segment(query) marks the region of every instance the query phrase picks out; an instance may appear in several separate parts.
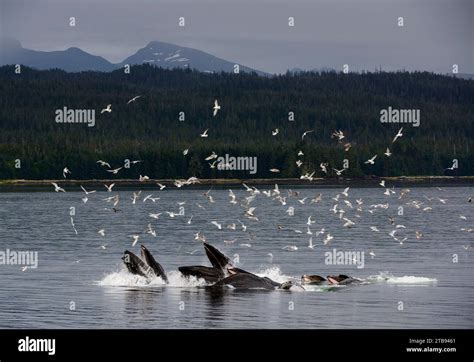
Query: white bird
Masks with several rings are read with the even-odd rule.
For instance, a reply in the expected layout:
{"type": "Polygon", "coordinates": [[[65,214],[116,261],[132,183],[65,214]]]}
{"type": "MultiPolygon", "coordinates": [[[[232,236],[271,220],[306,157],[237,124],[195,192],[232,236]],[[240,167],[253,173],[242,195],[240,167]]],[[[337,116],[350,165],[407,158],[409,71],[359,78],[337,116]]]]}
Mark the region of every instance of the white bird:
{"type": "Polygon", "coordinates": [[[78,233],[75,227],[74,221],[72,217],[70,217],[71,223],[72,226],[74,230],[76,235],[78,234],[78,233]]]}
{"type": "Polygon", "coordinates": [[[348,190],[349,192],[350,187],[347,187],[347,189],[346,187],[342,193],[342,195],[344,195],[346,197],[350,196],[348,194],[348,190]]]}
{"type": "Polygon", "coordinates": [[[303,162],[301,160],[297,160],[296,163],[297,167],[300,168],[302,166],[303,162]]]}
{"type": "Polygon", "coordinates": [[[403,136],[402,132],[403,128],[403,127],[401,128],[400,129],[393,139],[392,143],[393,143],[399,138],[403,136]]]}
{"type": "Polygon", "coordinates": [[[229,202],[232,204],[237,204],[236,197],[236,196],[231,189],[230,191],[229,189],[229,196],[231,199],[229,202]]]}
{"type": "Polygon", "coordinates": [[[345,168],[341,169],[342,170],[338,170],[334,168],[333,169],[336,173],[337,176],[339,176],[343,173],[342,172],[346,170],[345,168]]]}
{"type": "Polygon", "coordinates": [[[87,195],[86,197],[85,195],[82,199],[82,200],[84,204],[87,203],[88,199],[87,195]]]}
{"type": "Polygon", "coordinates": [[[189,224],[189,226],[192,222],[193,216],[192,216],[187,220],[187,224],[189,224]]]}
{"type": "Polygon", "coordinates": [[[63,177],[66,178],[66,174],[71,174],[70,170],[66,167],[63,169],[63,177]]]}
{"type": "Polygon", "coordinates": [[[298,249],[298,247],[294,245],[287,245],[281,249],[284,249],[282,250],[293,251],[297,251],[298,249]]]}
{"type": "Polygon", "coordinates": [[[133,192],[133,195],[131,199],[132,199],[132,204],[135,204],[139,197],[141,193],[141,191],[137,191],[139,192],[133,192]]]}
{"type": "Polygon", "coordinates": [[[276,136],[279,132],[279,129],[277,128],[272,131],[272,136],[276,136]]]}
{"type": "Polygon", "coordinates": [[[315,245],[313,243],[312,237],[310,237],[309,242],[308,248],[313,249],[314,249],[315,245]]]}
{"type": "Polygon", "coordinates": [[[302,141],[306,135],[312,132],[314,132],[314,130],[307,130],[309,131],[305,131],[302,135],[302,141]]]}
{"type": "Polygon", "coordinates": [[[58,184],[53,182],[52,184],[55,188],[55,192],[66,192],[63,188],[59,187],[58,184]]]}
{"type": "Polygon", "coordinates": [[[269,170],[270,172],[274,173],[278,173],[281,171],[279,169],[273,168],[269,170]]]}
{"type": "Polygon", "coordinates": [[[212,221],[211,224],[215,225],[220,231],[222,229],[222,225],[216,221],[212,221]]]}
{"type": "Polygon", "coordinates": [[[321,171],[325,173],[326,174],[328,173],[327,168],[328,164],[326,163],[320,163],[320,165],[321,171]]]}
{"type": "Polygon", "coordinates": [[[373,258],[377,255],[372,251],[370,251],[369,254],[373,260],[373,258]]]}
{"type": "Polygon", "coordinates": [[[91,191],[87,191],[82,185],[80,186],[83,191],[84,191],[86,195],[97,192],[95,190],[91,191]]]}
{"type": "Polygon", "coordinates": [[[220,109],[221,109],[221,107],[218,103],[217,98],[214,103],[213,110],[213,116],[215,117],[220,109]]]}
{"type": "Polygon", "coordinates": [[[379,232],[380,230],[375,226],[370,226],[370,229],[375,232],[379,232]]]}
{"type": "Polygon", "coordinates": [[[112,110],[111,108],[111,104],[108,104],[107,107],[101,110],[101,114],[104,114],[102,113],[106,112],[110,113],[112,110]]]}
{"type": "Polygon", "coordinates": [[[323,241],[324,245],[326,245],[332,240],[333,240],[334,237],[329,234],[331,233],[328,233],[326,237],[323,241]]]}
{"type": "Polygon", "coordinates": [[[385,180],[381,180],[382,181],[378,184],[382,187],[385,187],[385,180]]]}
{"type": "Polygon", "coordinates": [[[200,137],[203,138],[207,138],[208,136],[207,131],[208,133],[208,129],[206,129],[201,135],[200,133],[200,137]]]}
{"type": "Polygon", "coordinates": [[[99,235],[104,236],[105,236],[105,230],[104,229],[100,229],[98,232],[99,235]]]}
{"type": "Polygon", "coordinates": [[[113,183],[109,185],[104,184],[104,185],[107,190],[107,192],[112,192],[112,188],[114,187],[115,183],[113,183]]]}
{"type": "Polygon", "coordinates": [[[160,183],[157,183],[158,187],[159,185],[160,191],[164,189],[165,187],[166,189],[166,186],[160,183]]]}
{"type": "Polygon", "coordinates": [[[385,156],[390,157],[392,154],[387,146],[386,152],[384,154],[385,156]]]}
{"type": "Polygon", "coordinates": [[[139,176],[139,181],[141,182],[148,181],[149,179],[149,177],[145,175],[144,176],[140,175],[139,176]]]}
{"type": "Polygon", "coordinates": [[[137,95],[139,96],[136,96],[131,99],[126,103],[129,104],[133,102],[134,102],[141,97],[141,95],[137,95]]]}
{"type": "Polygon", "coordinates": [[[139,235],[132,235],[129,237],[131,237],[133,241],[132,243],[132,247],[134,247],[138,241],[140,237],[139,235]]]}
{"type": "Polygon", "coordinates": [[[374,162],[377,157],[377,155],[374,155],[373,157],[363,163],[368,164],[372,164],[372,165],[376,162],[374,162]]]}
{"type": "Polygon", "coordinates": [[[159,218],[162,213],[149,213],[149,217],[156,219],[160,219],[159,218]]]}
{"type": "Polygon", "coordinates": [[[186,150],[182,150],[184,151],[182,152],[185,157],[188,153],[189,151],[189,149],[184,149],[186,150]]]}
{"type": "Polygon", "coordinates": [[[106,167],[111,168],[110,164],[109,163],[102,160],[99,160],[95,162],[98,163],[102,166],[105,167],[103,166],[108,166],[106,167]]]}
{"type": "Polygon", "coordinates": [[[118,174],[118,172],[124,167],[120,167],[112,170],[106,170],[106,171],[114,174],[118,174]]]}
{"type": "Polygon", "coordinates": [[[304,154],[302,150],[299,150],[298,154],[296,155],[300,156],[304,156],[304,154]]]}
{"type": "Polygon", "coordinates": [[[204,159],[207,161],[214,159],[215,159],[219,156],[213,151],[211,155],[204,159]]]}
{"type": "Polygon", "coordinates": [[[315,225],[315,221],[312,220],[312,216],[310,215],[307,220],[307,223],[305,223],[309,226],[313,225],[314,223],[315,225]]]}

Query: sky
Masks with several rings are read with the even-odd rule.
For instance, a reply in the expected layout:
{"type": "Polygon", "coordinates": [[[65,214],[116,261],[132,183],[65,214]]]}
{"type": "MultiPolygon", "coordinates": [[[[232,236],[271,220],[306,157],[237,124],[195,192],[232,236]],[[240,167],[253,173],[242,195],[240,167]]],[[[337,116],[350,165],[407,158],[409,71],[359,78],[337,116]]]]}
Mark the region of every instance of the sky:
{"type": "Polygon", "coordinates": [[[341,70],[345,63],[353,71],[382,69],[386,71],[405,70],[425,70],[441,73],[450,73],[454,64],[458,65],[459,73],[474,73],[474,0],[125,0],[0,0],[0,35],[19,40],[25,48],[40,50],[62,50],[74,46],[95,55],[99,55],[114,63],[118,63],[151,41],[162,41],[201,50],[221,58],[267,72],[280,73],[292,68],[312,69],[326,67],[341,70]],[[178,27],[178,17],[185,17],[185,27],[178,27]],[[69,17],[76,17],[76,27],[69,26],[69,17]],[[294,27],[288,26],[288,17],[294,17],[294,27]],[[403,17],[404,27],[397,26],[398,17],[403,17]]]}

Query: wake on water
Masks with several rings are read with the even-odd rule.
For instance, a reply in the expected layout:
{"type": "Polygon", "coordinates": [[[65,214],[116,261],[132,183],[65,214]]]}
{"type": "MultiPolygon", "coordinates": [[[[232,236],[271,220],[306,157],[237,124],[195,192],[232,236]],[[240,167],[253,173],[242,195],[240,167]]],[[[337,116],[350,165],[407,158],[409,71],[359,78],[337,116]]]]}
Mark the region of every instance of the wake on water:
{"type": "MultiPolygon", "coordinates": [[[[165,286],[170,287],[187,288],[207,286],[208,285],[204,280],[193,277],[185,277],[178,271],[171,271],[167,273],[169,284],[166,284],[161,278],[157,277],[150,280],[142,276],[130,274],[125,268],[108,274],[101,280],[96,283],[101,286],[126,287],[161,287],[165,286]]],[[[410,284],[427,285],[437,283],[437,279],[433,278],[414,276],[402,276],[400,277],[394,276],[389,272],[384,271],[376,275],[372,275],[365,278],[354,277],[362,280],[362,284],[386,283],[389,284],[410,284]]],[[[261,277],[267,277],[277,282],[281,283],[288,280],[299,281],[300,277],[289,276],[282,273],[279,267],[274,266],[255,272],[255,274],[261,277]]],[[[333,286],[323,285],[304,285],[306,291],[322,292],[332,290],[335,288],[344,288],[348,286],[331,285],[333,286]]]]}

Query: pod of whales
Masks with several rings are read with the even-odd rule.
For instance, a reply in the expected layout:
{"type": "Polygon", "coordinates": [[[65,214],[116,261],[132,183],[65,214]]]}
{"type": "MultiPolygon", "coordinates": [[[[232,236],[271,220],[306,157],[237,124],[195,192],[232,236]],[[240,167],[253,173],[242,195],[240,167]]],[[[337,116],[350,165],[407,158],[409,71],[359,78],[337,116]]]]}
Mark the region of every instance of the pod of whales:
{"type": "MultiPolygon", "coordinates": [[[[213,284],[207,287],[213,290],[225,287],[242,290],[243,289],[258,289],[273,290],[277,289],[288,290],[295,288],[303,290],[305,289],[303,285],[345,285],[362,281],[343,274],[337,275],[330,275],[325,278],[318,275],[302,275],[300,283],[295,281],[288,281],[281,283],[274,281],[267,277],[261,277],[239,268],[235,267],[230,259],[213,246],[203,241],[203,245],[207,256],[212,266],[202,266],[198,265],[190,266],[183,266],[178,268],[182,275],[186,277],[194,277],[199,279],[203,279],[208,283],[213,284]]],[[[154,258],[148,249],[143,245],[141,245],[141,258],[136,255],[129,250],[125,250],[122,259],[129,272],[133,274],[142,276],[148,279],[159,277],[168,285],[168,279],[164,269],[154,258]]]]}

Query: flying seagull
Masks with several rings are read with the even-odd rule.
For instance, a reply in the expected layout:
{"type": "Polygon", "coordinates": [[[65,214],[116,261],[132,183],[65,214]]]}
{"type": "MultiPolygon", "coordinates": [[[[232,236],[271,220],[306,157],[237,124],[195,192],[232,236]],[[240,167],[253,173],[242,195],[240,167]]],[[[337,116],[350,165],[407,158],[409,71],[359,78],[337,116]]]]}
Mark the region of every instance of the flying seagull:
{"type": "Polygon", "coordinates": [[[101,114],[104,114],[102,113],[106,112],[110,113],[112,110],[111,108],[111,104],[108,104],[107,107],[101,110],[101,114]]]}
{"type": "Polygon", "coordinates": [[[217,98],[214,103],[213,112],[213,116],[215,117],[220,109],[221,109],[221,107],[218,103],[217,98]]]}
{"type": "Polygon", "coordinates": [[[136,96],[131,99],[126,103],[129,104],[136,101],[137,99],[141,97],[141,95],[137,95],[139,96],[136,96]]]}
{"type": "Polygon", "coordinates": [[[392,143],[393,143],[399,138],[403,136],[402,132],[403,128],[403,127],[401,128],[400,129],[393,139],[392,143]]]}

